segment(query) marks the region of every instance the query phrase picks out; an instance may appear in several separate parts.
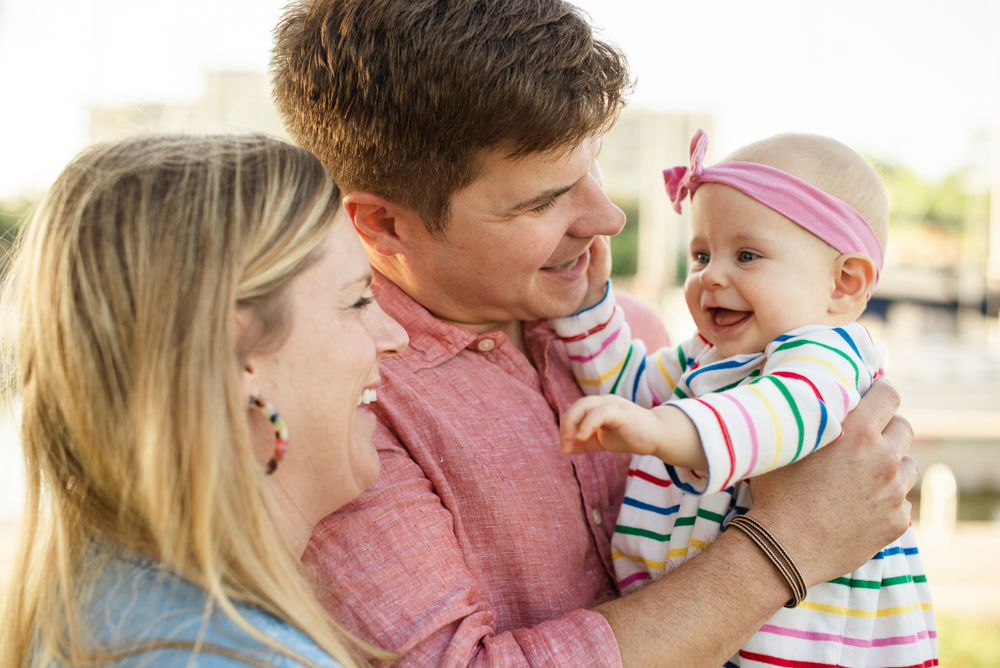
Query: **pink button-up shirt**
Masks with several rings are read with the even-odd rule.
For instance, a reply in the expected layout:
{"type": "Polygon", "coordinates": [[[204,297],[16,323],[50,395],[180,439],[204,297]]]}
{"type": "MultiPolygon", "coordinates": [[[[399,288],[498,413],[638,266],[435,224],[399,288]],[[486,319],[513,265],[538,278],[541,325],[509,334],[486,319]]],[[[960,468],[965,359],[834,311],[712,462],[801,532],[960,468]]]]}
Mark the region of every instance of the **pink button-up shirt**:
{"type": "MultiPolygon", "coordinates": [[[[559,451],[558,418],[581,393],[571,375],[564,347],[547,321],[524,323],[527,358],[501,333],[477,334],[438,320],[384,277],[377,275],[373,288],[380,306],[407,329],[411,343],[404,354],[383,363],[375,411],[379,419],[374,439],[382,460],[380,477],[363,495],[317,525],[303,561],[319,580],[318,597],[333,617],[361,639],[405,654],[404,666],[621,666],[616,639],[603,615],[586,609],[616,594],[610,545],[630,457],[606,452],[564,457],[559,451]]],[[[665,330],[649,309],[623,295],[619,298],[635,332],[654,348],[667,343],[665,330]]]]}

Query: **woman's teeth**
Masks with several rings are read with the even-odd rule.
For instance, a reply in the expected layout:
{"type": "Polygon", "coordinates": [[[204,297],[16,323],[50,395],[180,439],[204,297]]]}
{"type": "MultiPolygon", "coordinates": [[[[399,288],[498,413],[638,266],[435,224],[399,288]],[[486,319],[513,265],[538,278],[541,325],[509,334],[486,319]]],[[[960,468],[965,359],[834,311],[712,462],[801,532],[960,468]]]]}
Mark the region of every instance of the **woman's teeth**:
{"type": "Polygon", "coordinates": [[[364,389],[358,401],[358,406],[363,405],[361,404],[367,405],[377,400],[377,395],[375,389],[364,389]]]}

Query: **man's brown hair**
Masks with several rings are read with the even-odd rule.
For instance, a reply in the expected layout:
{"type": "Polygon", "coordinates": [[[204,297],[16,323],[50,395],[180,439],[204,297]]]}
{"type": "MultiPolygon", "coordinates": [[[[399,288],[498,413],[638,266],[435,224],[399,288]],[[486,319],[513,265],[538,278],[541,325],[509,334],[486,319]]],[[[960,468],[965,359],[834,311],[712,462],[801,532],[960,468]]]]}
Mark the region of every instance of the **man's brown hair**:
{"type": "Polygon", "coordinates": [[[435,235],[446,229],[451,195],[476,179],[482,150],[503,147],[512,158],[540,151],[572,148],[588,137],[604,133],[614,123],[632,85],[624,56],[615,46],[596,39],[581,10],[561,0],[315,0],[291,5],[275,30],[276,43],[271,65],[274,99],[292,137],[319,157],[345,192],[369,191],[416,212],[435,235]]]}

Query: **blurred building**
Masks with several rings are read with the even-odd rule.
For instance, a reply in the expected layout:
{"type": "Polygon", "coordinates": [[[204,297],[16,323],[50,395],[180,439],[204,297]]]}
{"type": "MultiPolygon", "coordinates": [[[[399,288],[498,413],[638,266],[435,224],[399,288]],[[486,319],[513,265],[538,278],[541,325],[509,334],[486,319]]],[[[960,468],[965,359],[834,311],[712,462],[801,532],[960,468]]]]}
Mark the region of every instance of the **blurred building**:
{"type": "Polygon", "coordinates": [[[114,107],[91,107],[89,137],[91,142],[110,140],[140,133],[159,132],[189,132],[202,133],[225,132],[260,132],[281,137],[286,136],[281,122],[271,99],[269,81],[266,75],[256,72],[216,72],[206,74],[206,90],[202,99],[189,104],[140,103],[114,107]]]}
{"type": "Polygon", "coordinates": [[[687,213],[680,217],[674,214],[664,188],[662,170],[673,165],[689,163],[690,140],[697,128],[703,128],[711,134],[713,130],[712,116],[707,114],[670,114],[637,109],[626,109],[617,124],[603,140],[599,161],[604,181],[604,188],[613,201],[636,217],[618,243],[635,243],[636,260],[634,281],[630,286],[636,294],[655,305],[684,272],[688,233],[687,213]]]}

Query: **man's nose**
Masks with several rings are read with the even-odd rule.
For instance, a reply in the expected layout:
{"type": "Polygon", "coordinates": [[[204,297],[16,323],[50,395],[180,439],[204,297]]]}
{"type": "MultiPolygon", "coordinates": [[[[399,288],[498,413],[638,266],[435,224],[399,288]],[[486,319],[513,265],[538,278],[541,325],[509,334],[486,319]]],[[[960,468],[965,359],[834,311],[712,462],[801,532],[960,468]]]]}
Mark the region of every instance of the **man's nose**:
{"type": "Polygon", "coordinates": [[[583,184],[578,202],[579,211],[576,212],[576,218],[568,231],[571,236],[581,237],[606,236],[616,236],[625,225],[626,219],[624,212],[619,208],[606,196],[601,187],[600,182],[599,171],[593,169],[583,184]]]}

